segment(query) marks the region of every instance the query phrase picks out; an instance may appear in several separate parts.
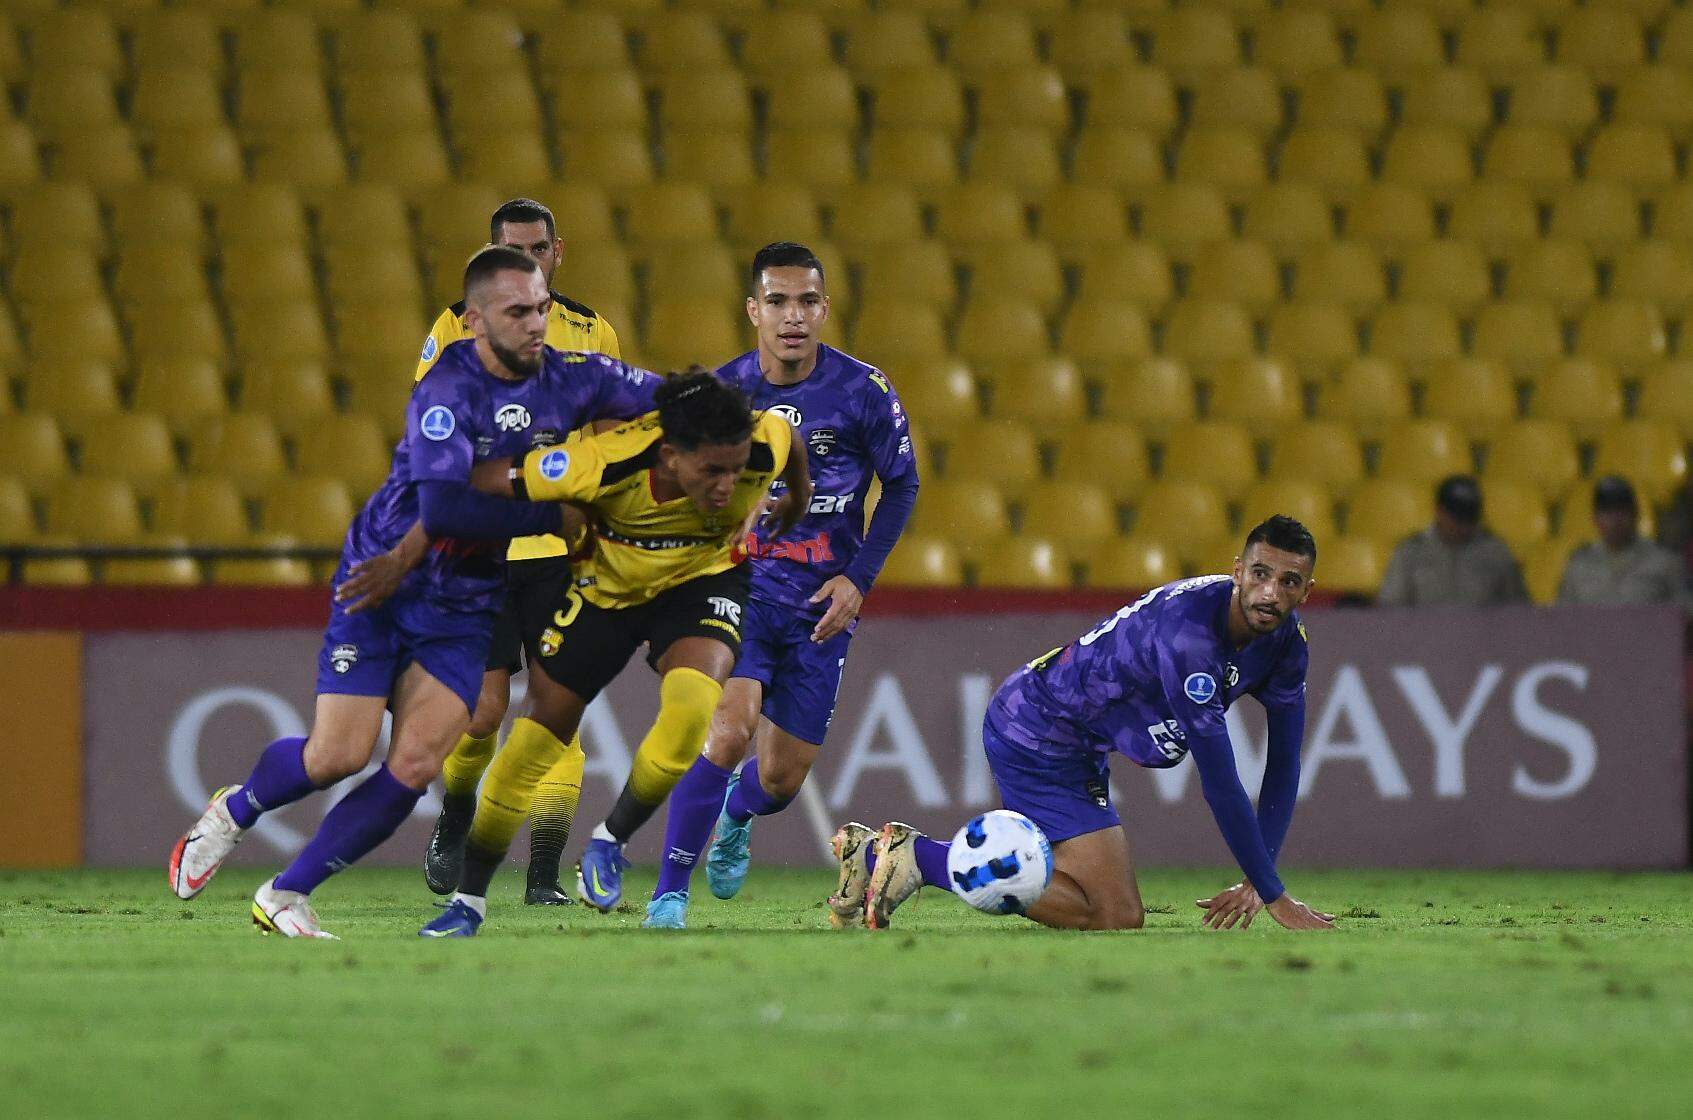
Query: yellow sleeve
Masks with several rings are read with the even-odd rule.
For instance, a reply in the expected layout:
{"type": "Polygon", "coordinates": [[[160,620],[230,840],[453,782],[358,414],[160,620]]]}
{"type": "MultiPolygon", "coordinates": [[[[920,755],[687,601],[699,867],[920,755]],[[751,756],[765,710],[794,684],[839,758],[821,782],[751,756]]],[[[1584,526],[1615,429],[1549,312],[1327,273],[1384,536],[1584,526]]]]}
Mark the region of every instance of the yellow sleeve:
{"type": "Polygon", "coordinates": [[[449,344],[470,336],[464,331],[462,322],[450,307],[443,311],[434,324],[423,346],[413,383],[421,380],[437,361],[442,351],[449,344]]]}
{"type": "Polygon", "coordinates": [[[795,429],[785,417],[773,411],[766,411],[762,415],[755,432],[757,438],[768,444],[772,451],[774,463],[772,477],[779,477],[784,471],[791,452],[793,436],[795,429]]]}
{"type": "Polygon", "coordinates": [[[615,359],[622,360],[620,345],[617,334],[611,325],[603,316],[598,316],[597,320],[596,343],[595,348],[599,352],[615,359]]]}
{"type": "Polygon", "coordinates": [[[562,445],[534,450],[525,457],[523,465],[525,483],[530,500],[591,502],[598,494],[605,465],[603,452],[598,441],[590,436],[562,445]]]}

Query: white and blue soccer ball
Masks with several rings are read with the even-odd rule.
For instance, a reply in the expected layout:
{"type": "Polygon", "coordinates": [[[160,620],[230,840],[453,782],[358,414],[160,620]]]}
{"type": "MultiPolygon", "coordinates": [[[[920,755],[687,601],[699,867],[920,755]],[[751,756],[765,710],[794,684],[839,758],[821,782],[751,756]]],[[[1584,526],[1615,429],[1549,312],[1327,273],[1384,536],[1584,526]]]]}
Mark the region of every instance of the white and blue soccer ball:
{"type": "Polygon", "coordinates": [[[1051,880],[1054,865],[1050,843],[1030,818],[1010,810],[996,809],[971,819],[956,833],[948,852],[948,873],[954,893],[976,909],[993,914],[1024,913],[1040,899],[1051,880]]]}

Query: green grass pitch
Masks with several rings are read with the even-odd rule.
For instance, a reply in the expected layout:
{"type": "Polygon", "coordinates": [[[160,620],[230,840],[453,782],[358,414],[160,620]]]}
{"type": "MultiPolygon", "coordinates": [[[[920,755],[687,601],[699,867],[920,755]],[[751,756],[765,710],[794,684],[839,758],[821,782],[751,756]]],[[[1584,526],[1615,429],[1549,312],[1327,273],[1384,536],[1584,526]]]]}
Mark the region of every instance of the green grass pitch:
{"type": "MultiPolygon", "coordinates": [[[[640,931],[636,906],[615,914],[522,908],[517,873],[500,877],[489,923],[476,941],[421,942],[413,932],[434,910],[417,873],[353,869],[318,892],[319,913],[342,943],[301,943],[257,936],[245,914],[258,874],[228,870],[193,904],[169,897],[162,872],[0,872],[0,1117],[498,1117],[691,1118],[1227,1116],[1396,1117],[1686,1116],[1693,1090],[1693,877],[1683,874],[1292,872],[1300,896],[1343,915],[1338,933],[1291,936],[1264,917],[1246,934],[1202,931],[1191,901],[1233,881],[1224,872],[1150,871],[1143,883],[1152,915],[1141,933],[1063,934],[977,913],[928,890],[883,933],[828,931],[819,901],[833,883],[827,874],[755,870],[741,899],[723,904],[699,889],[686,933],[640,931]]],[[[628,897],[645,901],[652,872],[636,870],[628,897]]]]}

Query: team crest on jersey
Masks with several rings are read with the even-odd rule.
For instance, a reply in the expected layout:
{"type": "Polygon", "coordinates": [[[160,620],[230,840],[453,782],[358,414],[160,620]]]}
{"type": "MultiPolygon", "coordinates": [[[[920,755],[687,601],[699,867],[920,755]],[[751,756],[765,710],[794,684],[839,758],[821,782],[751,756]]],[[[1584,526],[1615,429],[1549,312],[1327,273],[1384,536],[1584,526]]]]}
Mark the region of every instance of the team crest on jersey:
{"type": "Polygon", "coordinates": [[[1233,689],[1239,685],[1240,674],[1238,666],[1233,663],[1229,663],[1226,667],[1225,678],[1227,688],[1233,689]]]}
{"type": "Polygon", "coordinates": [[[803,424],[803,415],[796,407],[785,404],[772,406],[768,411],[781,416],[787,420],[793,427],[798,428],[803,424]]]}
{"type": "Polygon", "coordinates": [[[435,405],[426,410],[420,420],[420,431],[428,439],[435,442],[440,442],[450,438],[456,429],[456,420],[451,410],[443,405],[435,405]]]}
{"type": "Polygon", "coordinates": [[[545,658],[554,656],[560,648],[562,643],[562,634],[560,630],[549,627],[542,632],[539,638],[538,647],[541,656],[545,658]]]}
{"type": "Polygon", "coordinates": [[[510,403],[499,408],[495,415],[495,425],[503,432],[521,431],[527,429],[532,422],[532,416],[526,407],[518,403],[510,403]]]}
{"type": "Polygon", "coordinates": [[[438,344],[436,338],[432,335],[427,337],[421,351],[420,360],[426,362],[433,360],[438,352],[438,344]]]}
{"type": "Polygon", "coordinates": [[[829,455],[834,449],[837,437],[835,429],[830,428],[816,428],[807,435],[808,446],[812,454],[821,457],[829,455]]]}
{"type": "Polygon", "coordinates": [[[358,647],[354,644],[342,643],[333,648],[330,655],[331,666],[337,674],[346,674],[357,662],[359,655],[358,647]]]}
{"type": "Polygon", "coordinates": [[[538,449],[555,445],[562,442],[558,432],[549,428],[539,428],[530,433],[530,444],[532,449],[538,449]]]}
{"type": "Polygon", "coordinates": [[[741,619],[742,608],[741,604],[732,599],[721,596],[712,596],[707,599],[716,617],[727,619],[732,625],[739,626],[741,619]]]}
{"type": "Polygon", "coordinates": [[[1194,703],[1203,705],[1209,702],[1215,697],[1217,690],[1216,680],[1208,673],[1193,673],[1188,676],[1184,682],[1184,692],[1194,703]]]}
{"type": "Polygon", "coordinates": [[[569,454],[562,449],[555,449],[543,455],[539,463],[539,471],[542,477],[550,481],[557,481],[565,475],[569,464],[569,454]]]}

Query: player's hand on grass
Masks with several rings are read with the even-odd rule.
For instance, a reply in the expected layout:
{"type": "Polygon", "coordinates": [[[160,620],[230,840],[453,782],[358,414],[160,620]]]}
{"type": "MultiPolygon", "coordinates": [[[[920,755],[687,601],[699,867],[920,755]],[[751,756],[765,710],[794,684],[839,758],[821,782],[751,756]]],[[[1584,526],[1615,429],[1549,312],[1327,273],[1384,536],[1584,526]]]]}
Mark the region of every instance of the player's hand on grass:
{"type": "Polygon", "coordinates": [[[1280,925],[1291,930],[1325,930],[1334,928],[1334,916],[1316,911],[1285,892],[1281,897],[1264,907],[1280,925]]]}
{"type": "Polygon", "coordinates": [[[1232,929],[1238,924],[1241,929],[1247,929],[1263,906],[1262,900],[1256,891],[1249,883],[1241,882],[1208,899],[1196,899],[1196,905],[1207,912],[1201,923],[1215,929],[1232,929]]]}
{"type": "Polygon", "coordinates": [[[811,639],[814,643],[824,642],[844,631],[858,615],[863,601],[863,594],[849,577],[842,573],[825,582],[809,600],[813,604],[828,600],[830,604],[814,629],[811,639]]]}

